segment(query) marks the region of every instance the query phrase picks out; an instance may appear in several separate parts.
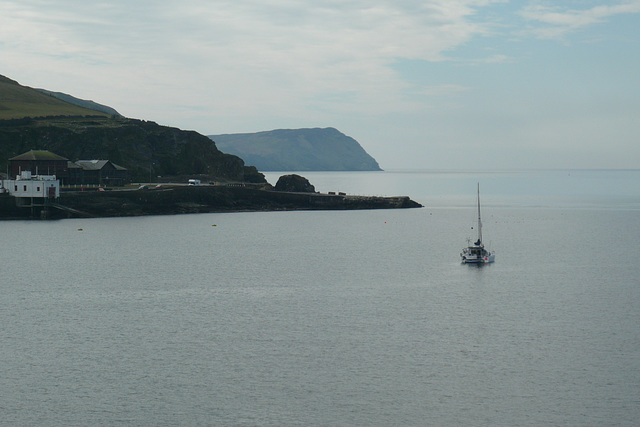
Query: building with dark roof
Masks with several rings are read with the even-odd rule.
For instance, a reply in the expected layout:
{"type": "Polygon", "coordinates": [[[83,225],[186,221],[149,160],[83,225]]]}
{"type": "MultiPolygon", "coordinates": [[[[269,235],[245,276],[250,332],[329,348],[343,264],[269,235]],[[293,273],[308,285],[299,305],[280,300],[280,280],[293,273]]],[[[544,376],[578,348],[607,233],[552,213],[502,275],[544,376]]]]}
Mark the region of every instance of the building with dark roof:
{"type": "Polygon", "coordinates": [[[24,171],[29,171],[34,175],[55,175],[62,180],[68,176],[68,159],[48,151],[44,150],[30,150],[30,151],[9,159],[9,174],[11,178],[17,177],[24,171]]]}
{"type": "Polygon", "coordinates": [[[75,162],[69,162],[68,168],[69,172],[69,184],[83,185],[121,186],[128,182],[129,178],[127,169],[108,160],[79,160],[75,162]]]}
{"type": "Polygon", "coordinates": [[[127,169],[108,160],[80,160],[73,162],[61,156],[45,150],[32,150],[9,159],[9,177],[14,179],[23,172],[28,171],[35,175],[55,175],[62,185],[87,185],[120,186],[130,181],[127,169]]]}

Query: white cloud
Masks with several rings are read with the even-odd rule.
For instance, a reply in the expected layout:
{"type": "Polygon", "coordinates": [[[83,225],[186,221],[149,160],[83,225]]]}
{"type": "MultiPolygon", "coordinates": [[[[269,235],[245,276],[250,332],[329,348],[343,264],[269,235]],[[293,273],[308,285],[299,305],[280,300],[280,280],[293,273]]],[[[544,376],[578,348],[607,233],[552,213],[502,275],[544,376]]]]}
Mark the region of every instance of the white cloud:
{"type": "Polygon", "coordinates": [[[26,62],[49,56],[51,70],[82,69],[74,78],[86,72],[85,87],[108,81],[112,91],[120,84],[130,94],[164,86],[163,94],[168,103],[203,105],[215,98],[224,99],[226,115],[234,105],[245,110],[265,107],[282,109],[285,115],[316,98],[326,98],[327,94],[352,95],[342,99],[354,110],[375,110],[378,104],[387,109],[402,102],[401,90],[404,84],[388,65],[398,58],[444,61],[447,52],[486,30],[483,26],[470,20],[476,9],[492,2],[479,0],[441,0],[398,2],[389,0],[369,1],[301,1],[283,0],[266,2],[253,0],[108,2],[65,1],[54,4],[35,0],[5,1],[0,8],[0,40],[21,52],[26,62]]]}
{"type": "Polygon", "coordinates": [[[541,38],[559,38],[568,33],[596,24],[604,22],[608,18],[623,14],[631,14],[640,13],[640,1],[634,0],[612,5],[595,6],[589,9],[579,10],[568,9],[557,6],[552,7],[539,4],[529,5],[522,10],[521,14],[525,19],[545,24],[545,26],[532,29],[533,34],[541,38]]]}

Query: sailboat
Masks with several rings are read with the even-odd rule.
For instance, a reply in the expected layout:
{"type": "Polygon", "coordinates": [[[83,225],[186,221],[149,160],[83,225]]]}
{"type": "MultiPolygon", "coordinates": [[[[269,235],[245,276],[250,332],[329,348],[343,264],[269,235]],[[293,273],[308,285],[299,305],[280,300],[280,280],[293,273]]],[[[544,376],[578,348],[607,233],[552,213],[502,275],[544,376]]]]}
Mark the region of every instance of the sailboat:
{"type": "Polygon", "coordinates": [[[495,261],[495,254],[485,248],[482,239],[482,226],[480,206],[480,202],[479,183],[478,184],[477,196],[478,206],[478,238],[476,242],[463,249],[460,254],[462,263],[472,263],[476,264],[491,263],[495,261]]]}

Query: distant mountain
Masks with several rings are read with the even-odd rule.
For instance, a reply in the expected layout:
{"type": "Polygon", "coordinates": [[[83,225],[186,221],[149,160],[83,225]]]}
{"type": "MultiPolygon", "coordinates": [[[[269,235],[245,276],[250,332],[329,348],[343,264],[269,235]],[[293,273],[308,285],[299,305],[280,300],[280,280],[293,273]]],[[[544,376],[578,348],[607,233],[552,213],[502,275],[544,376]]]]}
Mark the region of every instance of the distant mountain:
{"type": "Polygon", "coordinates": [[[376,160],[367,153],[356,140],[333,128],[313,128],[311,129],[285,129],[253,133],[213,135],[208,136],[215,141],[218,148],[224,152],[237,155],[244,159],[246,164],[254,166],[261,171],[377,171],[381,170],[376,160]]]}
{"type": "Polygon", "coordinates": [[[84,100],[74,97],[70,95],[59,92],[55,92],[44,89],[36,89],[45,94],[75,105],[97,111],[99,111],[115,116],[121,116],[116,110],[112,108],[95,102],[90,100],[84,100]]]}

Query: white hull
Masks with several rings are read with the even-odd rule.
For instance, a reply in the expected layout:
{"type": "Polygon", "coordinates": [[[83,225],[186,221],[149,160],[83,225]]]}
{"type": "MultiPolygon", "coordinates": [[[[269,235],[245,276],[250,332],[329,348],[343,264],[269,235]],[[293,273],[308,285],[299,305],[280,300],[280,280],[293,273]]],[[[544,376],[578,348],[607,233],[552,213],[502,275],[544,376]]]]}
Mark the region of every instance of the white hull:
{"type": "Polygon", "coordinates": [[[474,263],[474,264],[493,263],[495,260],[495,254],[487,251],[485,251],[486,253],[480,255],[474,254],[468,250],[472,248],[466,248],[460,255],[463,263],[474,263]]]}

